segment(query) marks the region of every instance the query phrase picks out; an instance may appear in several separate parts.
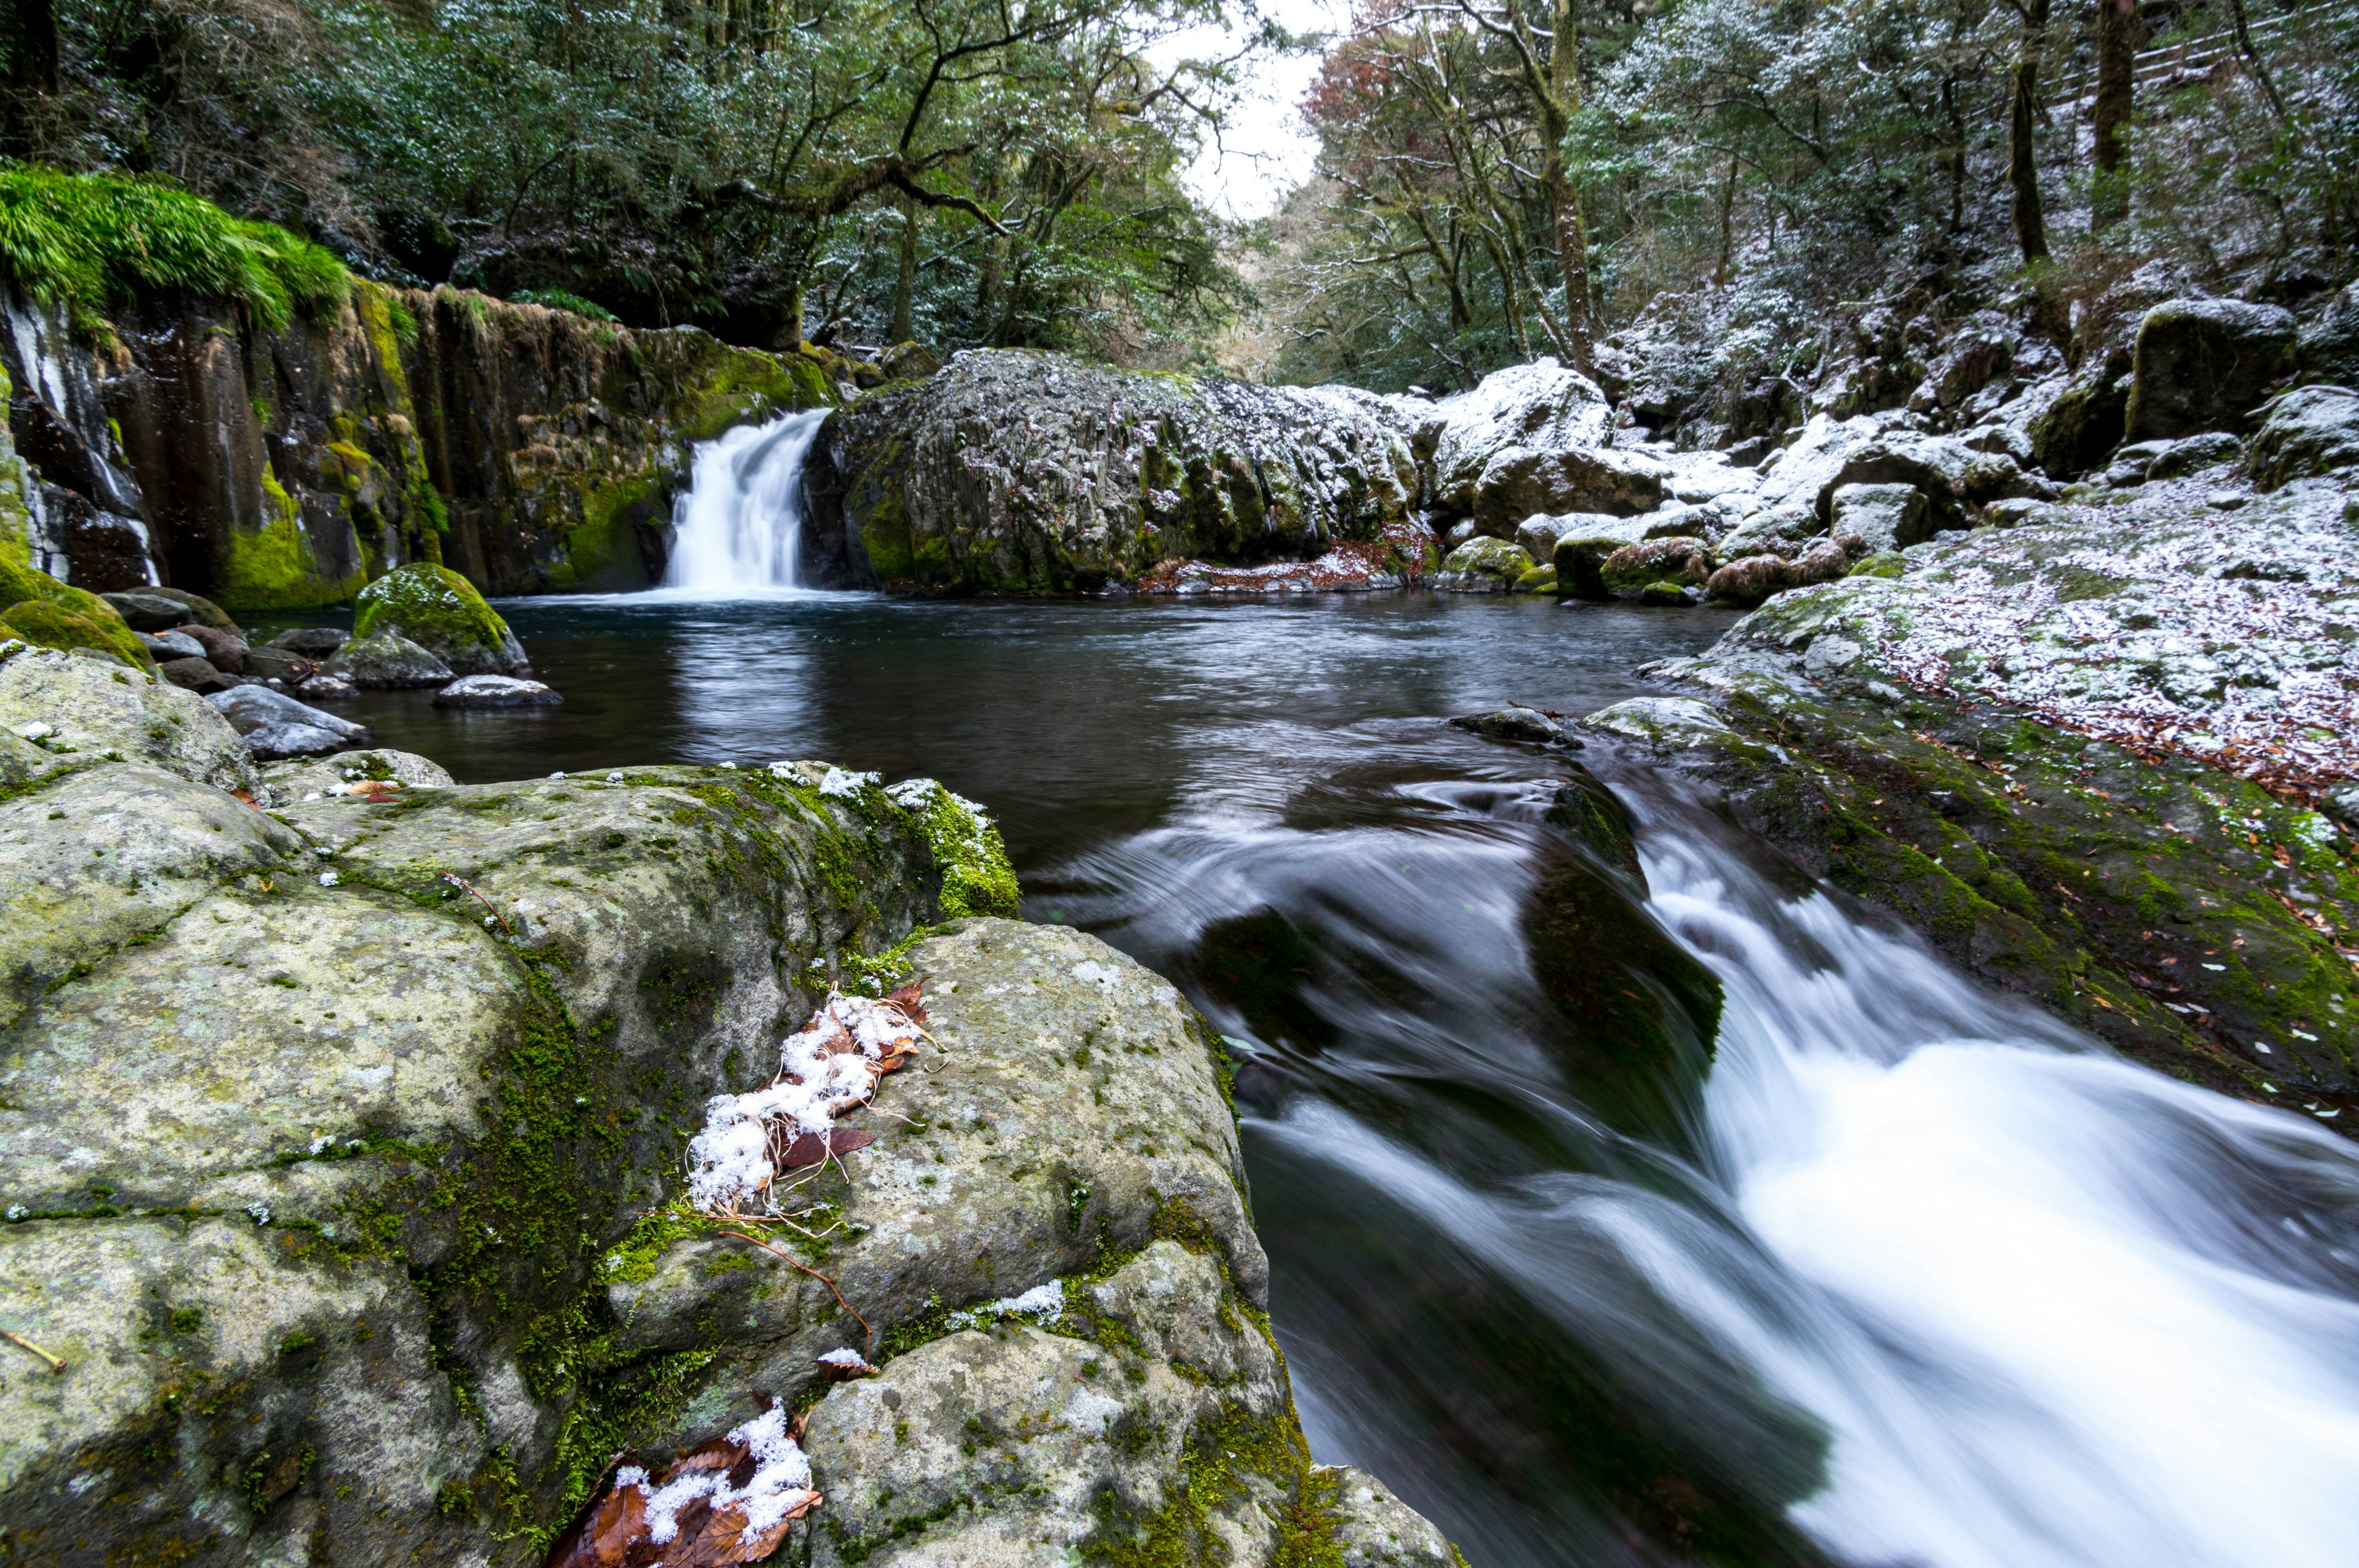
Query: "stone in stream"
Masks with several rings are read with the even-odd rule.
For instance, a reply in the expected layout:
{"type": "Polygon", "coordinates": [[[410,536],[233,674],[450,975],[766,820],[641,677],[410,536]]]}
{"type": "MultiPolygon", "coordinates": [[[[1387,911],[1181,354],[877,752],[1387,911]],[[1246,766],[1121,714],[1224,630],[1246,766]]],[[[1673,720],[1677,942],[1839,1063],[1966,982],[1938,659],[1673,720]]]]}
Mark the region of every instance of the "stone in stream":
{"type": "Polygon", "coordinates": [[[179,630],[168,630],[156,633],[140,633],[141,643],[160,665],[165,661],[182,659],[207,659],[207,650],[203,644],[191,636],[179,630]]]}
{"type": "Polygon", "coordinates": [[[191,622],[176,628],[180,634],[199,643],[204,651],[203,656],[225,674],[244,676],[247,645],[243,636],[234,631],[191,622]]]}
{"type": "Polygon", "coordinates": [[[1444,559],[1432,585],[1438,591],[1506,592],[1534,566],[1531,558],[1521,547],[1499,538],[1477,536],[1458,546],[1444,559]]]}
{"type": "Polygon", "coordinates": [[[425,650],[456,675],[489,674],[523,676],[530,672],[524,650],[506,625],[467,579],[446,567],[422,561],[405,564],[371,583],[357,595],[353,638],[355,644],[388,633],[404,638],[425,650]]]}
{"type": "Polygon", "coordinates": [[[328,658],[351,639],[349,633],[336,628],[320,627],[299,627],[281,632],[271,638],[266,645],[316,661],[328,658]]]}
{"type": "Polygon", "coordinates": [[[229,614],[211,600],[183,590],[153,585],[102,595],[136,631],[159,632],[193,623],[243,637],[238,625],[229,614]]]}
{"type": "Polygon", "coordinates": [[[1560,717],[1529,708],[1513,707],[1484,713],[1456,717],[1447,721],[1453,727],[1494,740],[1578,748],[1582,743],[1560,717]]]}
{"type": "Polygon", "coordinates": [[[563,703],[562,696],[541,682],[493,675],[473,675],[460,677],[437,692],[432,704],[440,708],[497,708],[547,706],[563,703]]]}
{"type": "Polygon", "coordinates": [[[319,668],[315,661],[276,647],[248,648],[245,654],[242,674],[253,680],[276,680],[291,687],[308,679],[319,668]]]}
{"type": "Polygon", "coordinates": [[[172,658],[159,663],[156,673],[176,687],[206,696],[234,688],[243,683],[240,677],[224,674],[201,656],[172,658]]]}
{"type": "Polygon", "coordinates": [[[297,695],[308,701],[347,699],[356,695],[359,689],[348,676],[340,672],[324,672],[305,679],[296,687],[297,695]]]}
{"type": "Polygon", "coordinates": [[[306,705],[285,694],[258,684],[246,684],[205,698],[237,730],[253,753],[260,759],[325,755],[346,748],[373,744],[373,738],[364,727],[306,705]]]}
{"type": "Polygon", "coordinates": [[[380,631],[371,635],[351,639],[329,659],[321,673],[340,676],[357,687],[374,689],[408,689],[446,687],[454,677],[454,672],[427,649],[392,631],[380,631]]]}
{"type": "Polygon", "coordinates": [[[1653,537],[1619,547],[1600,563],[1599,579],[1604,589],[1619,597],[1647,597],[1650,601],[1680,601],[1688,588],[1701,589],[1712,573],[1708,545],[1698,537],[1653,537]]]}

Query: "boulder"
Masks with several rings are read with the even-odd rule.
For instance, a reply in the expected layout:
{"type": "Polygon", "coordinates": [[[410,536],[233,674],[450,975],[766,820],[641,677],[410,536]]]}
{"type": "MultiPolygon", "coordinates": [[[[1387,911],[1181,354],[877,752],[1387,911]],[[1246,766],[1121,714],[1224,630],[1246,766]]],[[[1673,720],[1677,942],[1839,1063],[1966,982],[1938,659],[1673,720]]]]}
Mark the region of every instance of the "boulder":
{"type": "Polygon", "coordinates": [[[1441,591],[1506,592],[1534,566],[1530,557],[1519,546],[1488,536],[1473,538],[1449,554],[1433,581],[1433,587],[1441,591]]]}
{"type": "Polygon", "coordinates": [[[941,362],[932,351],[915,341],[906,341],[886,349],[879,358],[879,367],[887,381],[923,381],[939,373],[941,362]]]}
{"type": "Polygon", "coordinates": [[[1675,596],[1684,588],[1702,586],[1712,574],[1708,546],[1699,538],[1673,536],[1649,539],[1619,547],[1601,564],[1600,576],[1604,589],[1620,597],[1640,597],[1651,590],[1667,589],[1675,596]]]}
{"type": "Polygon", "coordinates": [[[1620,518],[1599,514],[1582,514],[1566,519],[1567,525],[1558,535],[1550,556],[1556,570],[1560,597],[1601,600],[1614,597],[1602,581],[1603,563],[1616,551],[1647,536],[1648,522],[1646,518],[1620,518]]]}
{"type": "Polygon", "coordinates": [[[2359,392],[2339,387],[2313,386],[2296,389],[2276,402],[2251,439],[2250,459],[2256,483],[2271,490],[2296,479],[2319,475],[2359,463],[2359,392]]]}
{"type": "Polygon", "coordinates": [[[454,672],[429,650],[396,633],[381,632],[349,641],[328,662],[322,673],[341,676],[359,687],[372,689],[440,687],[454,679],[454,672]]]}
{"type": "Polygon", "coordinates": [[[242,684],[241,677],[225,674],[202,657],[182,657],[158,663],[156,673],[176,687],[205,696],[232,689],[242,684]]]}
{"type": "MultiPolygon", "coordinates": [[[[1545,452],[1604,447],[1610,438],[1611,410],[1602,391],[1590,379],[1548,357],[1531,363],[1504,368],[1485,376],[1473,389],[1436,401],[1430,412],[1440,422],[1431,460],[1431,500],[1449,514],[1468,514],[1477,512],[1477,492],[1484,475],[1501,453],[1512,448],[1545,452]]],[[[1534,506],[1523,513],[1573,510],[1581,508],[1534,506]]]]}
{"type": "Polygon", "coordinates": [[[2222,431],[2193,436],[2169,443],[2147,462],[2145,477],[2151,481],[2161,481],[2188,476],[2207,469],[2242,462],[2245,453],[2245,443],[2234,436],[2222,431]]]}
{"type": "Polygon", "coordinates": [[[208,655],[208,649],[195,638],[177,630],[168,630],[157,633],[140,633],[141,642],[150,655],[159,663],[169,660],[194,659],[204,660],[208,655]]]}
{"type": "Polygon", "coordinates": [[[269,640],[266,646],[315,661],[325,660],[350,640],[350,634],[339,629],[325,627],[300,627],[281,632],[269,640]]]}
{"type": "Polygon", "coordinates": [[[194,622],[183,623],[177,629],[180,634],[201,644],[204,656],[225,674],[244,675],[247,645],[240,633],[194,622]]]}
{"type": "Polygon", "coordinates": [[[251,789],[255,781],[251,756],[237,731],[204,698],[139,671],[109,666],[55,651],[24,650],[0,654],[0,725],[20,733],[32,725],[44,727],[43,745],[51,752],[147,762],[184,778],[230,790],[251,789]]]}
{"type": "Polygon", "coordinates": [[[295,688],[298,695],[310,701],[349,699],[357,694],[358,688],[349,676],[342,673],[322,673],[305,679],[295,688]]]}
{"type": "Polygon", "coordinates": [[[77,589],[30,567],[10,559],[0,551],[0,641],[13,635],[35,645],[60,650],[85,649],[109,654],[136,668],[147,669],[153,662],[137,635],[111,603],[97,595],[77,589]]]}
{"type": "Polygon", "coordinates": [[[389,792],[377,786],[389,786],[396,790],[451,787],[455,782],[447,770],[424,756],[390,748],[347,750],[329,760],[303,759],[275,761],[261,767],[260,775],[275,805],[308,804],[312,799],[348,798],[357,808],[389,792]]]}
{"type": "Polygon", "coordinates": [[[1502,538],[1512,536],[1519,521],[1536,514],[1588,513],[1633,515],[1653,510],[1667,497],[1669,470],[1658,460],[1644,454],[1598,447],[1549,449],[1512,446],[1498,449],[1478,477],[1473,493],[1473,514],[1480,531],[1502,538]]]}
{"type": "Polygon", "coordinates": [[[435,707],[464,708],[497,708],[556,705],[563,702],[562,696],[538,681],[489,675],[462,676],[438,691],[432,701],[435,707]]]}
{"type": "Polygon", "coordinates": [[[2052,479],[2070,480],[2100,465],[2123,439],[2130,395],[2130,356],[2125,351],[2086,363],[2060,392],[2056,393],[2027,427],[2032,462],[2052,479]]]}
{"type": "Polygon", "coordinates": [[[310,707],[266,686],[245,684],[205,698],[235,728],[255,757],[266,759],[323,755],[350,747],[373,744],[373,735],[363,726],[310,707]]]}
{"type": "Polygon", "coordinates": [[[357,643],[388,632],[421,647],[456,674],[527,675],[530,669],[523,649],[505,622],[464,577],[439,564],[419,561],[401,566],[362,589],[355,601],[353,639],[357,643]]]}
{"type": "Polygon", "coordinates": [[[184,590],[152,585],[103,595],[136,631],[155,632],[192,624],[211,628],[243,637],[236,622],[214,601],[184,590]]]}
{"type": "Polygon", "coordinates": [[[2345,285],[2311,319],[2299,336],[2296,353],[2302,375],[2311,382],[2359,387],[2359,281],[2345,285]]]}
{"type": "Polygon", "coordinates": [[[799,569],[814,586],[894,588],[926,592],[1097,591],[1136,583],[1169,560],[1256,564],[1317,559],[1337,543],[1375,543],[1409,521],[1420,483],[1402,414],[1391,401],[1348,389],[1280,387],[1110,369],[1027,351],[964,351],[927,381],[893,384],[842,410],[822,427],[804,470],[812,518],[804,530],[799,569]]]}
{"type": "Polygon", "coordinates": [[[1723,535],[1713,548],[1713,560],[1721,564],[1764,554],[1789,557],[1798,554],[1813,539],[1825,533],[1826,524],[1815,510],[1788,505],[1751,514],[1739,526],[1723,535]]]}
{"type": "Polygon", "coordinates": [[[247,649],[245,655],[243,674],[252,680],[274,680],[291,687],[310,678],[319,668],[316,661],[277,648],[247,649]]]}
{"type": "Polygon", "coordinates": [[[1890,551],[1932,537],[1932,509],[1922,491],[1913,485],[1895,483],[1850,483],[1836,488],[1832,499],[1832,529],[1861,537],[1873,550],[1890,551]]]}
{"type": "Polygon", "coordinates": [[[2134,353],[2133,385],[2125,415],[2125,437],[2130,441],[2179,438],[2213,431],[2240,432],[2247,428],[2251,414],[2294,368],[2296,319],[2283,308],[2230,299],[2176,299],[2153,308],[2140,321],[2134,353]]]}

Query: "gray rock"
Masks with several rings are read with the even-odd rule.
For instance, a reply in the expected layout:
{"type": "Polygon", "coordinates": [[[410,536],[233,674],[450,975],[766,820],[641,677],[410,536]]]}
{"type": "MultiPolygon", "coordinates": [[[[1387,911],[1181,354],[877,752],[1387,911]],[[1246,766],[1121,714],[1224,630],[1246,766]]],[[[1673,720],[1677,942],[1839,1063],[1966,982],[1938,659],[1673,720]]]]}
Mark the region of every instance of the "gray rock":
{"type": "Polygon", "coordinates": [[[324,673],[310,676],[297,687],[297,695],[310,701],[347,699],[356,695],[358,688],[347,675],[340,673],[324,673]]]}
{"type": "Polygon", "coordinates": [[[1687,588],[1701,588],[1712,572],[1708,546],[1697,537],[1652,537],[1618,548],[1600,565],[1600,579],[1605,589],[1622,598],[1644,597],[1649,602],[1662,602],[1687,588]]]}
{"type": "Polygon", "coordinates": [[[886,379],[892,381],[923,381],[939,373],[941,363],[932,351],[915,341],[907,341],[886,349],[879,358],[879,367],[886,379]]]}
{"type": "Polygon", "coordinates": [[[965,351],[926,382],[888,386],[850,406],[824,426],[806,470],[815,522],[805,533],[805,567],[815,583],[997,591],[1093,590],[1135,581],[1173,558],[1223,562],[1316,558],[1338,540],[1372,541],[1409,518],[1420,480],[1397,411],[1385,400],[1343,389],[1273,387],[1112,370],[1019,351],[965,351]]]}
{"type": "Polygon", "coordinates": [[[206,659],[207,650],[194,638],[178,630],[168,630],[156,633],[139,633],[141,642],[150,654],[160,663],[181,659],[206,659]]]}
{"type": "Polygon", "coordinates": [[[2214,431],[2170,442],[2148,462],[2145,478],[2156,481],[2182,477],[2211,468],[2241,462],[2245,452],[2244,443],[2233,435],[2214,431]]]}
{"type": "Polygon", "coordinates": [[[269,761],[290,758],[324,757],[350,747],[354,741],[337,732],[317,725],[270,719],[244,732],[246,744],[257,760],[269,761]]]}
{"type": "Polygon", "coordinates": [[[191,622],[183,623],[176,630],[201,645],[207,659],[225,674],[244,676],[247,646],[242,635],[232,630],[191,622]]]}
{"type": "Polygon", "coordinates": [[[2359,462],[2359,392],[2339,387],[2315,386],[2299,388],[2277,401],[2252,438],[2250,452],[2255,481],[2267,488],[2275,488],[2295,479],[2321,475],[2359,462]]]}
{"type": "Polygon", "coordinates": [[[455,677],[450,667],[421,646],[395,633],[386,632],[348,642],[328,661],[321,673],[342,676],[358,687],[375,689],[408,689],[445,687],[455,677]]]}
{"type": "Polygon", "coordinates": [[[239,635],[235,622],[215,603],[202,597],[175,589],[151,586],[140,589],[101,594],[136,632],[161,632],[193,623],[239,635]]]}
{"type": "Polygon", "coordinates": [[[1735,733],[1715,709],[1699,700],[1682,697],[1638,697],[1615,704],[1587,716],[1582,722],[1595,730],[1675,749],[1717,746],[1733,741],[1735,733]]]}
{"type": "Polygon", "coordinates": [[[242,684],[241,677],[224,674],[202,657],[183,657],[158,663],[156,673],[175,687],[206,696],[231,689],[242,684]]]}
{"type": "Polygon", "coordinates": [[[473,675],[461,677],[438,691],[432,702],[437,708],[489,708],[546,706],[562,703],[563,697],[546,685],[537,681],[491,675],[473,675]]]}
{"type": "Polygon", "coordinates": [[[1543,744],[1580,745],[1558,717],[1529,708],[1509,708],[1484,713],[1456,717],[1449,720],[1450,725],[1493,740],[1543,744]]]}
{"type": "Polygon", "coordinates": [[[456,783],[445,768],[420,755],[389,748],[347,750],[330,761],[293,760],[270,762],[260,770],[262,779],[275,805],[286,806],[307,802],[308,797],[328,798],[349,796],[354,785],[390,783],[404,788],[444,788],[456,783]]]}
{"type": "MultiPolygon", "coordinates": [[[[1545,357],[1529,364],[1507,367],[1486,375],[1473,389],[1439,400],[1431,408],[1442,422],[1433,452],[1431,494],[1434,503],[1451,514],[1475,514],[1483,477],[1501,453],[1512,448],[1548,453],[1607,446],[1612,413],[1597,384],[1580,373],[1545,357]]],[[[1518,515],[1586,508],[1535,505],[1518,515]]]]}
{"type": "Polygon", "coordinates": [[[2133,383],[2125,419],[2125,438],[2134,441],[2246,429],[2250,414],[2293,368],[2297,324],[2290,313],[2280,308],[2230,299],[2177,299],[2154,307],[2141,320],[2134,351],[2133,383]]]}
{"type": "Polygon", "coordinates": [[[284,631],[272,637],[265,645],[315,661],[327,659],[351,639],[349,633],[340,629],[324,627],[301,627],[284,631]]]}
{"type": "Polygon", "coordinates": [[[1932,508],[1922,492],[1913,485],[1893,483],[1876,484],[1852,483],[1837,487],[1832,497],[1832,527],[1834,532],[1853,534],[1864,541],[1871,549],[1880,551],[1897,549],[1932,536],[1932,508]]]}
{"type": "Polygon", "coordinates": [[[49,651],[25,651],[0,656],[0,725],[21,733],[31,725],[46,726],[51,750],[150,762],[185,778],[227,789],[250,789],[256,781],[250,754],[235,730],[202,697],[140,672],[113,667],[49,651]]]}
{"type": "Polygon", "coordinates": [[[309,727],[334,735],[346,744],[365,745],[372,742],[365,727],[309,706],[286,694],[263,686],[246,685],[206,698],[244,736],[251,740],[253,733],[267,725],[290,725],[309,727]]]}
{"type": "Polygon", "coordinates": [[[299,685],[317,672],[318,666],[314,660],[278,649],[266,647],[245,651],[242,673],[248,678],[257,680],[277,680],[288,686],[299,685]]]}
{"type": "Polygon", "coordinates": [[[2359,282],[2346,284],[2302,330],[2298,340],[2297,355],[2304,377],[2312,382],[2359,386],[2359,282]]]}
{"type": "Polygon", "coordinates": [[[1517,522],[1535,514],[1593,513],[1629,515],[1653,511],[1667,497],[1669,471],[1661,462],[1645,454],[1600,447],[1545,449],[1510,445],[1496,451],[1477,480],[1473,493],[1473,514],[1480,531],[1503,538],[1512,535],[1517,522]]]}

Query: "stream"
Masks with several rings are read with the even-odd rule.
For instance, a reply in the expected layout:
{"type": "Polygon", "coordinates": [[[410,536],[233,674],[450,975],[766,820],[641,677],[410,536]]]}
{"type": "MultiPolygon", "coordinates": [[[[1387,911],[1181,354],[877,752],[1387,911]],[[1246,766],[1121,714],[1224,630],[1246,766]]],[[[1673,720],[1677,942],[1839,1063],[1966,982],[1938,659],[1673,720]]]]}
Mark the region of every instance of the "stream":
{"type": "Polygon", "coordinates": [[[933,774],[995,813],[1025,883],[1027,917],[1089,929],[1177,980],[1232,1043],[1257,1224],[1273,1260],[1272,1313],[1316,1455],[1373,1469],[1449,1533],[1473,1564],[1832,1563],[1957,1568],[2348,1564],[2359,1518],[2359,1152],[2310,1122],[2188,1087],[2125,1064],[2036,1010],[1976,988],[1910,937],[1800,878],[1669,776],[1594,745],[1582,754],[1636,819],[1646,891],[1548,820],[1566,762],[1451,730],[1441,719],[1512,701],[1577,714],[1640,692],[1636,665],[1708,646],[1732,613],[1410,594],[1235,603],[911,601],[768,588],[723,599],[709,582],[621,598],[516,600],[500,606],[565,706],[503,713],[435,710],[420,694],[368,694],[345,710],[472,783],[625,763],[818,757],[896,777],[933,774]]]}

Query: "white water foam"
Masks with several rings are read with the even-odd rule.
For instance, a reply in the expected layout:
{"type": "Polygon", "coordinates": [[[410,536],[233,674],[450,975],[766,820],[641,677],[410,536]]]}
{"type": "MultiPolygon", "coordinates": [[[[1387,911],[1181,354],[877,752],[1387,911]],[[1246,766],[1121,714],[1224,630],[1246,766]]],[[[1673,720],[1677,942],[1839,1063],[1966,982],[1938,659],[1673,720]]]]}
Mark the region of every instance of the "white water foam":
{"type": "MultiPolygon", "coordinates": [[[[1658,839],[1645,846],[1656,914],[1722,978],[1727,1001],[1706,1098],[1705,1186],[1726,1206],[1715,1216],[1615,1182],[1535,1183],[1518,1194],[1476,1190],[1331,1107],[1299,1101],[1267,1133],[1360,1175],[1449,1233],[1553,1316],[1597,1329],[1599,1278],[1563,1240],[1568,1228],[1608,1240],[1669,1307],[1823,1425],[1832,1438],[1824,1485],[1792,1513],[1830,1552],[1852,1563],[1946,1568],[2322,1568],[2352,1563],[2359,1516],[2359,1151],[2303,1118],[2185,1086],[2109,1055],[2030,1008],[1983,993],[1915,943],[1864,927],[1823,894],[1790,897],[1723,858],[1658,839]]],[[[1648,1354],[1635,1314],[1619,1349],[1648,1354]]]]}
{"type": "Polygon", "coordinates": [[[690,489],[675,503],[675,543],[664,588],[678,596],[697,598],[773,597],[796,589],[797,561],[804,516],[803,466],[828,411],[821,409],[787,415],[764,425],[739,427],[695,448],[690,489]]]}

